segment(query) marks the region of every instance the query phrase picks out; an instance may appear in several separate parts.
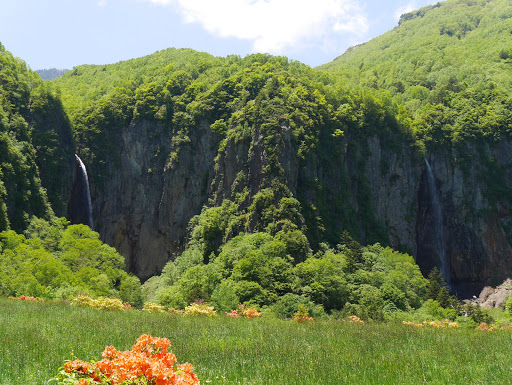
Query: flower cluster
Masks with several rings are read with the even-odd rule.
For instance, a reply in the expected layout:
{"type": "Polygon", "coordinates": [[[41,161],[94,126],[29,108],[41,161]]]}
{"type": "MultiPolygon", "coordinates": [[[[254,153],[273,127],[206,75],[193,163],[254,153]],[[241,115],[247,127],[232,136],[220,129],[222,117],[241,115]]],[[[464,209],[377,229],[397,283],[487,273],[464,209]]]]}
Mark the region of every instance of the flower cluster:
{"type": "Polygon", "coordinates": [[[182,315],[184,314],[184,310],[179,310],[172,308],[168,310],[170,311],[169,312],[173,313],[174,314],[182,315]]]}
{"type": "Polygon", "coordinates": [[[18,297],[14,297],[10,296],[9,299],[14,300],[22,300],[34,302],[44,302],[44,300],[42,298],[22,295],[18,297]]]}
{"type": "Polygon", "coordinates": [[[165,310],[164,306],[157,304],[149,302],[145,302],[142,310],[151,313],[164,313],[165,311],[165,310]]]}
{"type": "Polygon", "coordinates": [[[237,310],[233,310],[230,312],[225,312],[226,316],[233,318],[239,318],[240,316],[240,315],[237,310]]]}
{"type": "Polygon", "coordinates": [[[192,370],[192,365],[188,363],[176,366],[176,358],[174,354],[168,351],[170,344],[169,340],[148,335],[142,335],[130,351],[118,351],[112,346],[107,346],[102,354],[103,359],[93,364],[79,360],[69,361],[64,365],[64,369],[56,379],[59,384],[73,384],[78,377],[77,385],[101,384],[106,385],[135,384],[162,385],[200,385],[196,374],[192,370]]]}
{"type": "Polygon", "coordinates": [[[105,310],[124,310],[130,308],[123,304],[120,299],[116,298],[98,297],[100,298],[94,299],[87,295],[82,294],[73,298],[71,302],[72,305],[80,306],[85,307],[91,307],[96,309],[105,310]]]}
{"type": "Polygon", "coordinates": [[[352,315],[348,317],[350,323],[360,324],[364,324],[365,322],[359,318],[359,317],[355,315],[352,315]]]}
{"type": "Polygon", "coordinates": [[[428,327],[441,328],[458,328],[460,327],[457,322],[452,322],[449,320],[445,319],[441,321],[423,321],[423,323],[420,323],[408,321],[403,321],[402,323],[407,326],[411,326],[419,328],[426,326],[428,327]]]}
{"type": "Polygon", "coordinates": [[[205,316],[212,317],[217,315],[217,314],[213,307],[210,306],[205,303],[203,303],[195,302],[185,308],[184,315],[189,316],[205,316]]]}
{"type": "Polygon", "coordinates": [[[238,306],[238,310],[243,316],[243,317],[251,319],[252,318],[256,318],[261,317],[261,313],[256,310],[258,309],[254,308],[248,308],[244,305],[243,304],[239,304],[238,306]]]}
{"type": "Polygon", "coordinates": [[[487,331],[493,331],[497,329],[494,325],[489,325],[486,323],[481,323],[480,325],[476,327],[476,330],[487,331]]]}

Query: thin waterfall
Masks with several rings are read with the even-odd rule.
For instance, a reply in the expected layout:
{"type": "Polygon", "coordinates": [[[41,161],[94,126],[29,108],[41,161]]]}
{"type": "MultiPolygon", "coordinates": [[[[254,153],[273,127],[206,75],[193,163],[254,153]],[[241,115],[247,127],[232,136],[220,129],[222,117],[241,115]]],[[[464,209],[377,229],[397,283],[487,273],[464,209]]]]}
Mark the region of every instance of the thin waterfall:
{"type": "Polygon", "coordinates": [[[429,163],[425,157],[427,181],[428,185],[430,202],[432,207],[432,211],[434,230],[434,242],[435,250],[439,257],[440,263],[440,271],[442,276],[450,287],[450,277],[451,275],[449,261],[447,260],[446,249],[446,241],[440,200],[436,185],[435,179],[429,163]]]}
{"type": "Polygon", "coordinates": [[[80,171],[80,175],[81,181],[86,188],[86,194],[87,213],[86,224],[93,230],[93,222],[92,205],[90,191],[89,182],[86,168],[79,156],[75,154],[76,159],[78,163],[80,171]]]}

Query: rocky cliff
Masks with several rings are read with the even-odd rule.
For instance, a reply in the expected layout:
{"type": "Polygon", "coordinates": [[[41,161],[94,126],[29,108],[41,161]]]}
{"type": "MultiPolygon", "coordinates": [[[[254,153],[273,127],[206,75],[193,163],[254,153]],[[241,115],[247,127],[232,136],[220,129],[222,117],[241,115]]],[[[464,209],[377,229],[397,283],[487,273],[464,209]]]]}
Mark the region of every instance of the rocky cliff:
{"type": "MultiPolygon", "coordinates": [[[[224,199],[235,200],[237,192],[249,191],[248,206],[254,194],[270,184],[266,179],[266,171],[272,164],[271,157],[258,130],[254,129],[246,137],[226,139],[222,144],[205,121],[190,130],[187,143],[173,149],[173,133],[155,122],[139,121],[121,130],[116,144],[119,149],[120,164],[109,163],[109,177],[101,189],[93,183],[93,201],[95,226],[105,241],[118,249],[127,259],[129,269],[144,279],[159,271],[187,242],[187,225],[192,217],[200,213],[204,205],[220,205],[224,199]]],[[[316,233],[321,232],[320,238],[336,237],[345,228],[363,242],[380,241],[395,248],[411,252],[425,274],[440,264],[439,251],[435,249],[433,210],[427,184],[424,158],[409,141],[391,142],[388,134],[364,137],[320,138],[317,151],[310,151],[304,156],[299,156],[298,143],[287,126],[282,126],[275,134],[279,139],[277,149],[280,177],[293,196],[299,200],[309,239],[313,247],[316,233]]],[[[430,152],[426,156],[431,166],[440,198],[446,251],[451,273],[452,289],[462,295],[474,294],[485,285],[499,282],[512,273],[511,222],[508,201],[504,192],[512,187],[510,141],[503,141],[493,146],[487,145],[482,153],[476,145],[469,144],[463,149],[446,152],[430,152]],[[492,192],[495,185],[504,187],[492,192]],[[487,183],[491,177],[500,179],[487,183]]]]}

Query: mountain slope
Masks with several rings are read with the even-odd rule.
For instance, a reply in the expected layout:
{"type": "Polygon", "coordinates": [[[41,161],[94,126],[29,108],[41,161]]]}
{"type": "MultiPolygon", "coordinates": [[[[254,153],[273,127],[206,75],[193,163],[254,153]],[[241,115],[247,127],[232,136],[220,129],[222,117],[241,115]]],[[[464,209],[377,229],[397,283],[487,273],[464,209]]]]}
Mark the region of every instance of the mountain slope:
{"type": "Polygon", "coordinates": [[[449,0],[403,15],[400,20],[399,26],[363,45],[350,49],[344,54],[333,61],[318,68],[337,73],[353,86],[365,86],[389,89],[394,93],[410,93],[409,88],[416,86],[426,87],[430,91],[442,89],[450,89],[455,90],[470,87],[478,89],[498,87],[508,93],[512,87],[512,76],[510,72],[510,56],[512,52],[512,5],[507,0],[449,0]]]}
{"type": "Polygon", "coordinates": [[[70,124],[64,111],[57,91],[50,84],[44,84],[36,73],[28,69],[23,61],[14,57],[0,44],[0,218],[0,230],[11,228],[17,231],[25,230],[30,216],[34,215],[43,218],[50,218],[55,213],[61,216],[66,214],[73,172],[73,141],[70,124]]]}
{"type": "MultiPolygon", "coordinates": [[[[160,271],[164,264],[195,244],[204,264],[217,257],[225,243],[242,232],[264,232],[287,240],[290,254],[298,263],[327,242],[333,246],[341,242],[344,229],[366,245],[377,241],[412,253],[425,274],[446,259],[452,287],[474,287],[497,281],[512,272],[509,202],[512,183],[509,150],[511,144],[507,125],[509,100],[506,94],[487,91],[486,108],[482,113],[471,103],[451,105],[457,98],[441,98],[442,103],[428,102],[432,88],[416,110],[400,100],[402,94],[355,84],[350,91],[340,72],[333,75],[281,58],[264,55],[218,58],[189,50],[166,50],[146,57],[106,66],[79,66],[54,82],[61,87],[64,103],[72,119],[77,147],[90,172],[95,228],[127,258],[128,268],[144,279],[160,271]],[[433,202],[425,158],[429,161],[441,204],[443,250],[439,249],[437,207],[433,202]],[[493,108],[495,121],[485,127],[468,124],[472,111],[486,117],[493,108]]],[[[475,93],[475,104],[482,93],[475,93]]]]}

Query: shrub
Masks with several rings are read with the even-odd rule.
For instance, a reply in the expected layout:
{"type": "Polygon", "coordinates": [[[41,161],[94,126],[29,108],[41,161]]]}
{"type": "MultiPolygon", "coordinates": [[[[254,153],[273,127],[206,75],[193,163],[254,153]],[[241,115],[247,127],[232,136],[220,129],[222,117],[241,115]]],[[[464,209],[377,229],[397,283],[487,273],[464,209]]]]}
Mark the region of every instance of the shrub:
{"type": "Polygon", "coordinates": [[[71,302],[72,305],[86,307],[94,307],[94,302],[95,300],[89,296],[84,294],[80,294],[73,298],[71,302]]]}
{"type": "Polygon", "coordinates": [[[348,317],[350,323],[360,324],[364,324],[365,322],[359,318],[359,317],[355,315],[352,315],[348,317]]]}
{"type": "Polygon", "coordinates": [[[35,302],[44,302],[44,300],[42,298],[30,296],[20,295],[22,296],[16,297],[9,297],[9,299],[17,300],[21,300],[35,302]]]}
{"type": "Polygon", "coordinates": [[[240,315],[237,310],[232,310],[229,312],[225,312],[226,316],[233,318],[239,318],[240,316],[240,315]]]}
{"type": "Polygon", "coordinates": [[[508,297],[505,304],[505,311],[506,311],[508,315],[512,316],[512,295],[508,297]]]}
{"type": "Polygon", "coordinates": [[[244,305],[243,304],[239,304],[238,306],[238,310],[242,313],[243,317],[251,319],[252,318],[254,318],[261,317],[261,313],[255,308],[248,308],[244,305]]]}
{"type": "Polygon", "coordinates": [[[80,360],[68,361],[54,379],[59,385],[85,385],[89,384],[110,385],[133,384],[148,384],[167,385],[180,384],[199,385],[199,381],[196,375],[192,370],[192,365],[188,363],[176,366],[176,358],[174,354],[168,351],[170,344],[169,340],[148,335],[141,335],[130,351],[118,351],[112,346],[107,346],[102,354],[103,359],[94,363],[85,362],[80,360]]]}
{"type": "Polygon", "coordinates": [[[101,310],[125,310],[125,307],[120,299],[116,298],[99,297],[98,299],[94,300],[94,307],[101,310]]]}
{"type": "Polygon", "coordinates": [[[126,308],[120,299],[116,298],[99,297],[98,299],[94,299],[87,295],[82,294],[73,298],[71,302],[72,305],[86,307],[90,307],[102,310],[125,310],[126,308]]]}
{"type": "Polygon", "coordinates": [[[302,322],[313,321],[313,318],[309,316],[309,309],[303,304],[299,304],[298,309],[298,310],[294,315],[293,320],[297,322],[302,322]]]}
{"type": "Polygon", "coordinates": [[[146,302],[144,305],[142,310],[151,313],[164,313],[165,311],[165,310],[164,306],[149,302],[146,302]]]}
{"type": "Polygon", "coordinates": [[[198,303],[196,302],[186,307],[185,310],[184,315],[189,316],[205,316],[212,317],[217,315],[216,312],[213,307],[212,307],[205,303],[198,303]]]}

